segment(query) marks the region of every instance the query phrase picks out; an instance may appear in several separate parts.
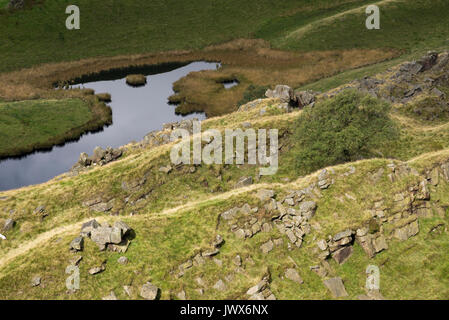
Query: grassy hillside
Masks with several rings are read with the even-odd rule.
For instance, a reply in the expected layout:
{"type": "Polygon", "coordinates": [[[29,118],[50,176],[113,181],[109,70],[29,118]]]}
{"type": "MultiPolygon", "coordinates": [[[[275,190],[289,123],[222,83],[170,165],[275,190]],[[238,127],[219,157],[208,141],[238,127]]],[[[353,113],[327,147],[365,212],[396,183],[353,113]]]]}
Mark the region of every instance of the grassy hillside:
{"type": "Polygon", "coordinates": [[[197,49],[238,38],[260,38],[270,41],[274,46],[284,49],[306,50],[324,50],[389,47],[408,50],[435,47],[447,44],[447,20],[445,14],[449,5],[443,0],[380,1],[382,13],[382,29],[378,31],[367,31],[364,26],[366,5],[376,1],[348,0],[328,1],[290,0],[279,3],[266,0],[241,2],[236,0],[231,0],[224,3],[206,0],[182,1],[150,1],[136,0],[124,2],[109,0],[99,2],[82,0],[77,3],[81,11],[81,30],[71,31],[65,29],[64,24],[66,18],[65,9],[70,1],[44,1],[27,10],[10,13],[3,12],[0,24],[0,71],[9,71],[42,63],[75,60],[88,57],[188,49],[197,49]],[[32,57],[27,54],[33,52],[32,57]]]}
{"type": "MultiPolygon", "coordinates": [[[[322,170],[301,176],[296,167],[296,158],[308,145],[296,147],[293,134],[296,123],[303,115],[303,111],[285,112],[279,100],[267,99],[248,104],[245,110],[203,121],[203,128],[243,128],[249,123],[254,128],[280,128],[280,167],[277,175],[257,178],[258,166],[185,165],[173,168],[167,173],[160,169],[170,164],[169,154],[172,143],[153,147],[140,142],[128,145],[122,159],[105,166],[63,175],[45,184],[0,193],[2,223],[11,216],[17,223],[6,235],[9,240],[0,242],[0,298],[35,298],[100,299],[113,291],[120,299],[139,298],[140,287],[149,280],[160,288],[162,299],[176,299],[181,291],[192,299],[247,299],[246,291],[258,282],[268,271],[271,275],[269,290],[279,299],[333,299],[322,280],[337,276],[342,278],[350,300],[365,293],[366,267],[371,264],[377,265],[381,272],[381,294],[388,299],[448,299],[447,261],[443,258],[447,250],[448,237],[449,179],[448,167],[449,159],[448,118],[442,117],[435,123],[410,111],[408,107],[433,96],[426,91],[404,103],[393,103],[388,116],[398,126],[399,135],[388,159],[374,158],[328,167],[324,175],[329,184],[325,189],[317,186],[323,175],[322,170]],[[314,201],[317,206],[316,213],[304,226],[309,228],[299,249],[277,226],[280,222],[269,205],[270,200],[261,200],[256,195],[259,189],[273,189],[275,200],[281,204],[294,191],[305,190],[305,201],[314,201]],[[136,231],[126,253],[100,251],[90,239],[85,238],[85,250],[76,254],[69,251],[69,244],[80,231],[81,224],[93,218],[111,223],[122,219],[136,231]],[[353,253],[345,263],[339,264],[331,258],[323,259],[317,243],[349,228],[354,231],[366,228],[371,236],[384,239],[386,244],[372,259],[358,240],[349,243],[353,253]],[[84,257],[80,263],[81,289],[74,293],[66,292],[64,270],[77,255],[84,257]],[[233,223],[244,229],[253,218],[268,227],[243,241],[232,230],[233,223]],[[208,252],[217,233],[226,240],[214,258],[194,259],[199,252],[208,252]],[[255,209],[249,213],[239,215],[228,223],[221,214],[234,207],[255,209]],[[301,285],[285,277],[285,270],[294,268],[304,281],[301,285]],[[92,200],[110,206],[105,212],[96,211],[85,203],[92,200]],[[253,176],[255,184],[235,189],[239,178],[253,176]],[[412,224],[418,226],[418,232],[404,238],[403,234],[412,224]],[[91,276],[87,270],[105,264],[105,271],[91,276]],[[260,248],[271,240],[276,244],[267,254],[260,248]],[[198,261],[181,274],[179,266],[187,266],[190,259],[198,261]],[[212,288],[220,278],[226,286],[224,290],[212,288]],[[30,282],[36,276],[41,277],[41,284],[32,288],[30,282]],[[119,256],[126,256],[130,261],[124,265],[117,262],[119,256]],[[130,296],[123,290],[123,286],[131,286],[130,296]]],[[[391,81],[400,68],[376,76],[381,94],[386,87],[400,84],[391,81]]],[[[324,95],[318,97],[317,108],[328,103],[324,95]]],[[[325,93],[332,100],[341,87],[325,93]]],[[[430,77],[430,73],[421,73],[418,78],[430,77]]],[[[447,84],[441,83],[440,90],[447,90],[447,84]]],[[[435,79],[438,71],[431,71],[435,79]]]]}

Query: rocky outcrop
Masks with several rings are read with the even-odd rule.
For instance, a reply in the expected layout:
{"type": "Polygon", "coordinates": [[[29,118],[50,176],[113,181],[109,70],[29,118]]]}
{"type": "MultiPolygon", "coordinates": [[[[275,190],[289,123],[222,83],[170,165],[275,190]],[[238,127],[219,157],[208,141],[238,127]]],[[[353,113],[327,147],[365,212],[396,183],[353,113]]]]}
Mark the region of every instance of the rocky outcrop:
{"type": "Polygon", "coordinates": [[[295,98],[294,93],[292,88],[286,85],[277,85],[274,90],[272,90],[268,89],[264,95],[268,98],[278,99],[282,101],[282,102],[289,103],[289,102],[294,100],[295,98]]]}
{"type": "Polygon", "coordinates": [[[89,238],[96,243],[101,251],[108,249],[111,251],[122,252],[126,252],[129,245],[130,240],[128,239],[132,230],[127,224],[122,221],[118,221],[112,227],[108,224],[99,224],[96,220],[92,220],[83,224],[81,229],[80,236],[71,242],[71,249],[77,251],[82,251],[82,244],[84,237],[89,238]]]}
{"type": "Polygon", "coordinates": [[[101,166],[114,161],[120,158],[123,153],[121,149],[114,149],[110,147],[103,149],[100,147],[96,147],[93,152],[93,155],[89,157],[88,153],[81,153],[78,162],[73,166],[71,170],[72,172],[76,171],[80,171],[82,169],[87,167],[100,165],[101,166]]]}

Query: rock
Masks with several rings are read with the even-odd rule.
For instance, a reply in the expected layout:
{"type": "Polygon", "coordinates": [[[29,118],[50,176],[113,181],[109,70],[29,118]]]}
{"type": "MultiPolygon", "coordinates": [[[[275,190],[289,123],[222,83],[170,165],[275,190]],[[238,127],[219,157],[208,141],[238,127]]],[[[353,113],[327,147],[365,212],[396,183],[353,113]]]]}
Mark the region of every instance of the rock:
{"type": "Polygon", "coordinates": [[[242,264],[242,257],[241,259],[240,255],[238,255],[233,259],[233,263],[237,266],[240,267],[242,264]]]}
{"type": "Polygon", "coordinates": [[[99,101],[104,102],[111,102],[111,95],[108,93],[98,93],[100,94],[96,94],[96,98],[97,97],[99,101]]]}
{"type": "Polygon", "coordinates": [[[256,196],[260,201],[264,202],[274,197],[275,193],[273,190],[261,189],[257,191],[256,196]]]}
{"type": "Polygon", "coordinates": [[[178,293],[176,295],[179,300],[186,300],[186,294],[184,290],[183,290],[178,293]]]}
{"type": "Polygon", "coordinates": [[[328,289],[330,291],[334,298],[344,297],[348,295],[345,289],[342,279],[338,277],[334,278],[330,279],[324,280],[324,284],[328,289]]]}
{"type": "Polygon", "coordinates": [[[399,70],[401,71],[399,72],[408,73],[414,75],[418,74],[423,68],[423,66],[415,61],[411,62],[407,62],[401,65],[399,70]]]}
{"type": "Polygon", "coordinates": [[[35,276],[31,281],[31,285],[32,287],[36,287],[40,285],[41,283],[41,277],[39,276],[35,276]]]}
{"type": "Polygon", "coordinates": [[[351,237],[353,233],[352,234],[352,230],[348,229],[346,230],[345,230],[336,234],[333,238],[334,243],[335,242],[343,239],[344,238],[351,237]]]}
{"type": "Polygon", "coordinates": [[[240,239],[244,239],[246,236],[245,231],[243,229],[239,229],[234,232],[234,233],[236,237],[240,239]]]}
{"type": "Polygon", "coordinates": [[[351,246],[347,246],[340,249],[339,249],[332,254],[332,258],[339,264],[343,264],[345,262],[349,259],[353,252],[353,247],[351,246]]]}
{"type": "Polygon", "coordinates": [[[78,162],[78,164],[84,167],[91,165],[92,162],[87,153],[83,152],[82,154],[81,152],[78,162]]]}
{"type": "Polygon", "coordinates": [[[266,254],[273,250],[274,246],[274,244],[272,240],[269,240],[269,241],[261,245],[260,248],[264,254],[266,254]]]}
{"type": "Polygon", "coordinates": [[[141,74],[131,74],[126,77],[126,82],[128,85],[136,87],[145,85],[147,82],[147,80],[145,76],[141,74]]]}
{"type": "Polygon", "coordinates": [[[292,88],[286,85],[277,85],[274,90],[270,90],[270,89],[266,91],[265,96],[268,98],[280,99],[283,102],[289,102],[294,99],[294,93],[292,88]]]}
{"type": "Polygon", "coordinates": [[[290,268],[285,271],[285,276],[286,278],[295,282],[302,285],[303,281],[299,274],[295,269],[291,268],[290,268]]]}
{"type": "Polygon", "coordinates": [[[123,256],[121,256],[117,261],[119,264],[126,265],[129,261],[127,257],[123,256]]]}
{"type": "Polygon", "coordinates": [[[237,213],[237,208],[233,208],[221,214],[221,218],[223,218],[225,220],[230,220],[234,218],[235,218],[235,217],[237,213]]]}
{"type": "Polygon", "coordinates": [[[216,255],[220,252],[219,251],[218,249],[213,249],[215,250],[206,251],[202,253],[202,256],[205,257],[211,257],[216,255]]]}
{"type": "Polygon", "coordinates": [[[249,289],[248,290],[246,293],[246,294],[251,296],[260,292],[266,288],[268,284],[267,281],[263,280],[257,284],[249,289]]]}
{"type": "Polygon", "coordinates": [[[253,178],[251,177],[243,177],[239,179],[239,180],[234,186],[235,190],[237,188],[239,188],[253,184],[253,178]]]}
{"type": "Polygon", "coordinates": [[[42,206],[38,206],[34,211],[33,214],[43,214],[45,212],[45,208],[47,207],[40,205],[42,206]]]}
{"type": "Polygon", "coordinates": [[[221,280],[221,279],[217,281],[213,287],[216,290],[221,291],[225,291],[227,288],[225,283],[221,280]]]}
{"type": "Polygon", "coordinates": [[[95,204],[91,206],[90,205],[90,209],[96,212],[102,213],[100,212],[106,212],[110,211],[113,207],[111,202],[106,202],[108,203],[102,202],[100,203],[95,204]]]}
{"type": "Polygon", "coordinates": [[[130,297],[132,296],[133,292],[133,290],[131,286],[123,286],[123,289],[126,294],[130,297]]]}
{"type": "Polygon", "coordinates": [[[111,290],[110,294],[102,298],[102,300],[118,300],[113,290],[112,292],[111,290]]]}
{"type": "Polygon", "coordinates": [[[106,268],[104,264],[103,264],[99,267],[94,267],[90,269],[89,269],[88,273],[92,275],[93,275],[103,272],[106,268]]]}
{"type": "Polygon", "coordinates": [[[92,230],[97,228],[100,227],[100,224],[94,219],[88,222],[84,223],[81,228],[81,232],[80,235],[84,237],[90,237],[91,235],[92,230]]]}
{"type": "Polygon", "coordinates": [[[222,236],[221,235],[217,235],[214,241],[213,240],[213,245],[215,248],[219,248],[220,247],[224,244],[224,240],[222,236]]]}
{"type": "Polygon", "coordinates": [[[319,240],[317,243],[318,248],[322,251],[326,250],[328,247],[327,242],[324,240],[319,240]]]}
{"type": "Polygon", "coordinates": [[[117,221],[116,223],[115,221],[114,227],[120,230],[123,237],[129,234],[130,231],[132,230],[125,222],[121,221],[117,221]]]}
{"type": "Polygon", "coordinates": [[[419,233],[419,225],[417,220],[414,221],[402,227],[398,228],[394,230],[393,236],[398,239],[404,241],[415,235],[419,233]]]}
{"type": "Polygon", "coordinates": [[[294,96],[294,100],[297,104],[299,108],[301,108],[314,104],[315,100],[316,97],[318,93],[311,91],[295,91],[294,96]]]}
{"type": "Polygon", "coordinates": [[[113,228],[106,225],[98,227],[99,228],[92,229],[91,234],[91,240],[95,242],[99,247],[100,250],[105,250],[108,244],[114,244],[118,245],[122,243],[123,237],[123,230],[131,230],[128,226],[122,222],[120,224],[116,224],[113,228]]]}
{"type": "Polygon", "coordinates": [[[443,92],[436,88],[434,88],[431,90],[431,94],[436,96],[437,98],[442,99],[446,96],[445,95],[443,92]]]}
{"type": "Polygon", "coordinates": [[[159,168],[159,171],[165,173],[165,174],[169,174],[173,169],[170,165],[166,166],[163,166],[159,168]]]}
{"type": "Polygon", "coordinates": [[[70,249],[76,252],[78,251],[82,251],[83,250],[84,242],[84,238],[82,237],[76,237],[70,244],[70,249]]]}
{"type": "Polygon", "coordinates": [[[94,149],[93,154],[93,159],[92,159],[94,163],[98,163],[99,162],[103,159],[104,159],[105,155],[106,155],[106,151],[100,147],[98,146],[94,149]]]}
{"type": "Polygon", "coordinates": [[[142,286],[140,292],[140,296],[145,299],[148,300],[155,300],[158,298],[159,292],[159,288],[154,285],[150,282],[148,282],[142,286]]]}
{"type": "Polygon", "coordinates": [[[12,230],[15,225],[15,221],[14,220],[9,218],[9,219],[6,220],[4,225],[3,227],[3,231],[8,231],[12,230]]]}
{"type": "Polygon", "coordinates": [[[70,265],[77,266],[78,266],[81,261],[84,258],[81,256],[76,256],[69,260],[70,265]]]}
{"type": "Polygon", "coordinates": [[[302,202],[299,208],[300,213],[308,220],[312,218],[315,213],[317,206],[315,202],[313,201],[304,201],[306,202],[302,202]]]}

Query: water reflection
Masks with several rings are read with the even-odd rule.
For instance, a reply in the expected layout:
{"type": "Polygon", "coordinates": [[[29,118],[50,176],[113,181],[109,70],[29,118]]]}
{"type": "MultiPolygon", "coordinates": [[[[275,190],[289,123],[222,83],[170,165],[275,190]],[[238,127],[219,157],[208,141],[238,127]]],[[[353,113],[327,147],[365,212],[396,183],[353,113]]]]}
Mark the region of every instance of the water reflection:
{"type": "MultiPolygon", "coordinates": [[[[96,146],[106,147],[110,146],[115,148],[133,141],[141,140],[148,132],[161,129],[163,123],[179,121],[184,118],[205,118],[204,114],[193,114],[185,117],[175,114],[175,106],[169,105],[167,99],[173,93],[172,84],[176,81],[190,72],[205,70],[213,70],[220,66],[215,63],[201,62],[194,62],[170,71],[147,75],[147,86],[135,88],[128,86],[124,78],[126,74],[119,74],[118,80],[106,80],[91,82],[86,82],[78,87],[92,88],[97,93],[107,92],[112,94],[112,101],[110,105],[113,111],[113,124],[100,132],[84,134],[77,142],[66,143],[62,146],[56,146],[50,151],[37,152],[19,159],[7,159],[0,162],[0,191],[44,182],[62,173],[67,172],[78,159],[80,153],[85,152],[91,154],[96,146]]],[[[102,79],[110,79],[115,77],[109,73],[102,79]]],[[[100,79],[80,79],[85,82],[100,79]]]]}

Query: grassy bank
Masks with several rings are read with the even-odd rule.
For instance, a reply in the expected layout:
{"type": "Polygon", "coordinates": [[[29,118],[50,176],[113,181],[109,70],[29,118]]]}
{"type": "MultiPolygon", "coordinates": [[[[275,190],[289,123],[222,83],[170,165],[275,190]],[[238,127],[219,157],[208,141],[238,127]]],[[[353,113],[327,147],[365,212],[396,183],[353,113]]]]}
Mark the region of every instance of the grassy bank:
{"type": "Polygon", "coordinates": [[[106,106],[97,102],[87,101],[79,99],[64,99],[60,100],[32,100],[16,102],[6,102],[0,103],[0,157],[19,156],[37,150],[46,149],[69,140],[78,138],[84,132],[97,129],[102,128],[104,124],[111,121],[111,116],[110,109],[106,106]]]}

